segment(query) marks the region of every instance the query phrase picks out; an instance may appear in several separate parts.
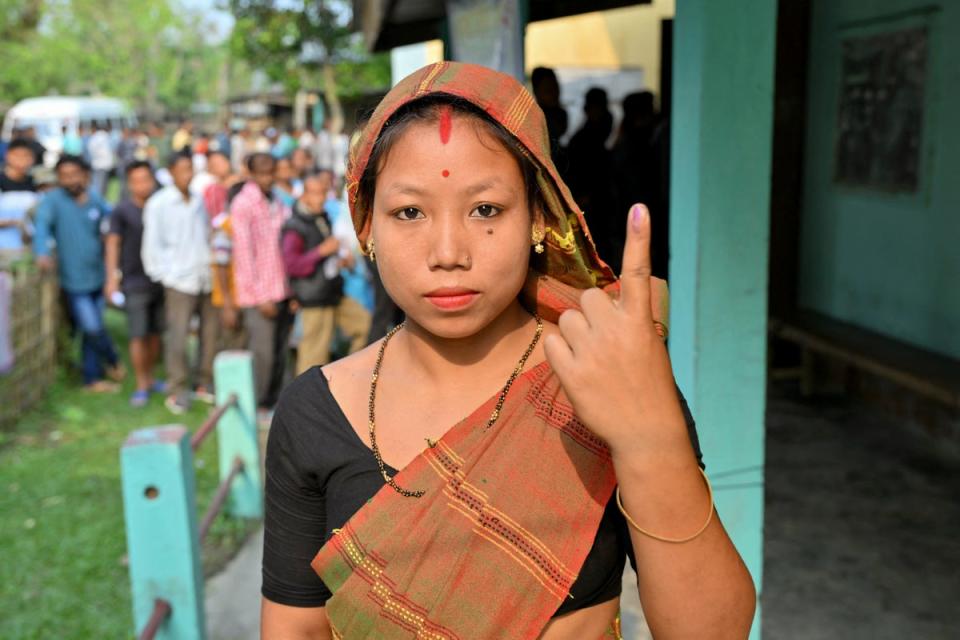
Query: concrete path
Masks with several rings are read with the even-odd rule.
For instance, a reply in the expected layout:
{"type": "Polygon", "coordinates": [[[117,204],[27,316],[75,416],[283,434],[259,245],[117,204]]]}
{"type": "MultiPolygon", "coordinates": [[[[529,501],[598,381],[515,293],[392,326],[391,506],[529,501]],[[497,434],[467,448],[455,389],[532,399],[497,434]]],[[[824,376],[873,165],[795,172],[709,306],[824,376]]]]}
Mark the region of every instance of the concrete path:
{"type": "Polygon", "coordinates": [[[207,581],[206,588],[206,607],[208,635],[209,640],[259,640],[261,566],[263,530],[259,529],[247,541],[240,551],[224,570],[207,581]]]}

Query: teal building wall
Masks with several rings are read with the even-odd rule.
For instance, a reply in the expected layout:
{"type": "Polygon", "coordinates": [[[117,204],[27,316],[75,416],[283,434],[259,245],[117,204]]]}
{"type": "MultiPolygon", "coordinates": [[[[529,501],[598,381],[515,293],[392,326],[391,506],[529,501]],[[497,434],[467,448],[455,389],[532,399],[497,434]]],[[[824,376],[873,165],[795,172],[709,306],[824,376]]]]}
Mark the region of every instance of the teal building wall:
{"type": "MultiPolygon", "coordinates": [[[[669,348],[676,378],[696,420],[707,472],[713,482],[717,511],[762,595],[767,306],[770,183],[777,0],[743,0],[736,5],[710,0],[682,0],[677,3],[674,28],[673,105],[671,117],[670,328],[669,348]]],[[[750,637],[760,638],[760,607],[750,637]]]]}
{"type": "Polygon", "coordinates": [[[803,203],[800,244],[799,305],[950,357],[960,358],[960,117],[960,2],[913,0],[814,0],[812,7],[803,203]],[[915,193],[842,186],[834,181],[838,112],[842,79],[842,42],[847,39],[922,25],[928,26],[927,64],[923,111],[919,186],[915,193]]]}

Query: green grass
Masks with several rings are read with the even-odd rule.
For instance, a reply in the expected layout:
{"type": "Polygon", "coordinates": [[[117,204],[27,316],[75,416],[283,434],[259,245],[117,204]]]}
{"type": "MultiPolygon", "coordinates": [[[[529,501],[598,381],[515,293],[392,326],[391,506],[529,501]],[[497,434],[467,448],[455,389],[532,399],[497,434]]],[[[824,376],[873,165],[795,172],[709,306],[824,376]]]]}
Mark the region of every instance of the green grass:
{"type": "MultiPolygon", "coordinates": [[[[61,363],[57,378],[42,404],[19,421],[12,432],[0,433],[0,637],[5,640],[43,638],[126,638],[134,636],[127,569],[124,562],[126,550],[119,466],[119,450],[129,431],[140,427],[178,422],[196,430],[210,408],[198,403],[185,416],[173,417],[163,406],[161,396],[154,396],[147,407],[133,410],[127,403],[133,384],[131,374],[119,394],[95,395],[84,393],[74,368],[61,363]]],[[[256,524],[222,517],[217,518],[203,547],[204,569],[208,575],[227,562],[256,524]]],[[[203,513],[218,482],[215,435],[203,444],[195,461],[199,512],[203,513]]],[[[121,313],[110,311],[106,320],[121,352],[125,354],[125,319],[121,313]]]]}

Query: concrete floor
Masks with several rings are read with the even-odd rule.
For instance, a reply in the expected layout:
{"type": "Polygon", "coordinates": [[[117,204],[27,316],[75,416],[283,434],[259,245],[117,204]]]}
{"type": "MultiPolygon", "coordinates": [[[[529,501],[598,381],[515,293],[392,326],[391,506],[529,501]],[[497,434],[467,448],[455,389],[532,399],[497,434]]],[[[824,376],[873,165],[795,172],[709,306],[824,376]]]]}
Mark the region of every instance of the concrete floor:
{"type": "MultiPolygon", "coordinates": [[[[957,607],[960,596],[960,462],[923,434],[869,408],[841,400],[800,401],[788,385],[773,388],[768,401],[764,588],[762,596],[764,638],[771,640],[914,640],[959,639],[960,635],[957,607]]],[[[207,582],[207,609],[211,640],[256,640],[259,615],[259,563],[262,534],[257,533],[225,571],[207,582]]],[[[649,639],[629,567],[624,578],[623,621],[627,640],[649,639]]]]}
{"type": "Polygon", "coordinates": [[[764,638],[797,640],[842,638],[851,640],[922,639],[960,639],[960,618],[957,607],[960,596],[960,461],[946,447],[892,417],[849,401],[800,401],[787,385],[774,389],[769,397],[766,457],[765,569],[762,601],[764,638]]]}

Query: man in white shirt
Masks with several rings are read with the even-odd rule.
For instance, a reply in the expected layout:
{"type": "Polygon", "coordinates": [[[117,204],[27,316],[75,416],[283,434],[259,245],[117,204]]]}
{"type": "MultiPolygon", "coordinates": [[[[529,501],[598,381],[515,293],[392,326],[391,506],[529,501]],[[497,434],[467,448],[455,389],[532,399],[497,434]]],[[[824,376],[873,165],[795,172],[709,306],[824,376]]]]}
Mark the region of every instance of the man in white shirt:
{"type": "Polygon", "coordinates": [[[168,409],[175,414],[183,413],[189,406],[191,396],[188,384],[187,340],[191,318],[195,312],[200,315],[200,357],[195,378],[197,398],[212,399],[212,363],[216,352],[218,325],[216,311],[211,302],[210,294],[212,282],[209,247],[209,223],[201,196],[191,193],[189,186],[194,174],[190,155],[178,154],[172,156],[167,165],[174,184],[160,190],[147,201],[143,214],[144,226],[141,255],[145,273],[152,280],[164,286],[167,334],[165,356],[170,394],[165,403],[168,409]]]}
{"type": "Polygon", "coordinates": [[[88,150],[90,157],[90,164],[92,169],[91,188],[96,194],[104,198],[108,179],[116,164],[116,156],[113,141],[109,132],[102,125],[97,125],[95,131],[90,137],[88,144],[88,150]]]}

